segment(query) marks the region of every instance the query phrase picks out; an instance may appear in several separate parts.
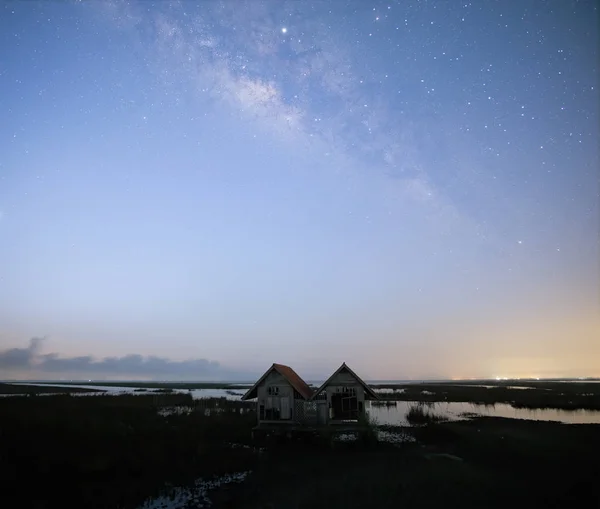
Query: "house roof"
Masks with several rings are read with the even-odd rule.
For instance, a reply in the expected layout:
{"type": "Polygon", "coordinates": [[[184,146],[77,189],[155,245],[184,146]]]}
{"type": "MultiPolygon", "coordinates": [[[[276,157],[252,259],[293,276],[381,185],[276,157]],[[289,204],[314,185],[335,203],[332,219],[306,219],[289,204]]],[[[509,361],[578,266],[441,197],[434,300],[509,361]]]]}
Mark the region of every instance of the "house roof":
{"type": "Polygon", "coordinates": [[[353,370],[347,366],[345,362],[313,393],[311,399],[315,397],[325,389],[329,385],[336,375],[345,370],[352,375],[359,384],[364,388],[365,394],[365,399],[370,400],[379,400],[380,398],[353,370]]]}
{"type": "Polygon", "coordinates": [[[291,367],[281,364],[274,363],[252,387],[243,395],[241,399],[244,400],[252,399],[257,397],[257,388],[272,371],[275,370],[287,380],[290,384],[305,400],[309,400],[313,394],[313,390],[306,383],[291,367]]]}

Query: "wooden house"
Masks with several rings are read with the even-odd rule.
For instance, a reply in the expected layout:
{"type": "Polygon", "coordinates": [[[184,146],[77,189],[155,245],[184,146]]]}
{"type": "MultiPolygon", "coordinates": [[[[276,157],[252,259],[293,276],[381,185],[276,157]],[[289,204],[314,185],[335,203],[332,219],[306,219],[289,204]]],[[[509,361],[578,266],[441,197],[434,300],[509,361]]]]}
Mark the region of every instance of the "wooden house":
{"type": "Polygon", "coordinates": [[[372,389],[344,363],[315,391],[290,367],[274,363],[242,397],[242,400],[257,399],[258,429],[314,429],[327,427],[331,425],[361,425],[366,415],[365,401],[379,399],[372,389]]]}
{"type": "Polygon", "coordinates": [[[325,424],[356,422],[363,421],[366,415],[365,401],[379,399],[376,393],[351,369],[344,363],[311,395],[311,400],[326,404],[327,410],[325,424]]]}
{"type": "Polygon", "coordinates": [[[310,400],[313,394],[312,390],[308,385],[293,369],[286,365],[274,363],[252,387],[242,396],[242,400],[257,399],[257,412],[259,425],[271,423],[278,424],[297,424],[304,419],[304,403],[310,400]]]}

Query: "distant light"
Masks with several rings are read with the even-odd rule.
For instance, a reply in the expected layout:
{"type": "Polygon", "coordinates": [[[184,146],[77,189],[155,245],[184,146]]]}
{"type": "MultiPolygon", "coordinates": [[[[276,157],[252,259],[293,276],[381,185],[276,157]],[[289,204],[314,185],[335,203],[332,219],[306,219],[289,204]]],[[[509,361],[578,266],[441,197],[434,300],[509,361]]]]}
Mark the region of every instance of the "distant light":
{"type": "Polygon", "coordinates": [[[287,28],[285,27],[284,26],[281,30],[281,31],[283,34],[287,33],[287,28]]]}

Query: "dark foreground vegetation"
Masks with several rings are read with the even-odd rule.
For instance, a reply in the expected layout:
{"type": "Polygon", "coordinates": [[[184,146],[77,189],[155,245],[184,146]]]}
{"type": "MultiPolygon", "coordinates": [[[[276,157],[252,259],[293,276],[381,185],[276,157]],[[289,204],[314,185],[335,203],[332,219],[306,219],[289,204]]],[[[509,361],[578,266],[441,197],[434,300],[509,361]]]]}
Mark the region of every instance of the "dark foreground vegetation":
{"type": "Polygon", "coordinates": [[[539,409],[548,408],[571,410],[583,409],[588,410],[600,410],[600,383],[586,382],[577,383],[571,382],[547,381],[503,381],[499,382],[483,381],[475,382],[463,381],[451,382],[402,384],[383,384],[372,386],[376,388],[394,389],[394,392],[380,394],[381,398],[393,400],[431,402],[468,402],[477,404],[492,405],[498,403],[505,403],[517,408],[539,409]]]}
{"type": "Polygon", "coordinates": [[[442,507],[446,508],[567,507],[598,507],[600,497],[594,486],[599,464],[593,450],[600,445],[600,426],[578,426],[487,418],[473,421],[451,422],[420,427],[413,430],[418,442],[400,447],[357,445],[343,449],[277,448],[271,451],[258,472],[240,487],[239,501],[252,500],[251,504],[240,503],[239,507],[308,508],[314,507],[353,508],[442,507]]]}
{"type": "Polygon", "coordinates": [[[254,413],[241,413],[239,404],[230,404],[225,400],[210,400],[189,414],[160,415],[178,408],[194,408],[194,402],[188,394],[161,394],[157,395],[120,395],[11,397],[0,399],[0,476],[6,484],[0,496],[11,503],[7,505],[0,499],[0,507],[34,507],[38,508],[67,506],[91,508],[123,508],[136,507],[149,495],[156,494],[165,482],[189,483],[198,477],[217,475],[247,469],[256,461],[248,449],[228,447],[229,442],[248,441],[250,427],[256,422],[254,413]]]}
{"type": "Polygon", "coordinates": [[[14,397],[0,399],[0,477],[4,483],[0,498],[0,507],[38,508],[65,507],[109,508],[135,508],[167,483],[186,485],[197,479],[251,470],[244,483],[228,485],[209,493],[214,507],[248,509],[444,507],[600,507],[600,493],[596,488],[600,462],[600,425],[571,425],[484,417],[462,422],[435,422],[401,431],[413,434],[417,442],[398,445],[373,441],[341,443],[334,447],[317,439],[266,443],[258,449],[249,437],[256,417],[251,404],[217,399],[194,402],[188,394],[162,394],[14,397]]]}

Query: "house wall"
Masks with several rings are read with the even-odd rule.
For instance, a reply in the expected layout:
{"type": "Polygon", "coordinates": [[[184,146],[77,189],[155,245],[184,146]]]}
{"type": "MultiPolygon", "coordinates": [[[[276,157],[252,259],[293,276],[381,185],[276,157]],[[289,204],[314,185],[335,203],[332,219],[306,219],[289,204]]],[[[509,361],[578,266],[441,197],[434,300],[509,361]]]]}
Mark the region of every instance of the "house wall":
{"type": "Polygon", "coordinates": [[[331,400],[331,395],[336,392],[336,386],[348,386],[356,388],[357,397],[358,401],[365,401],[364,387],[355,379],[353,375],[346,371],[342,371],[332,378],[332,379],[326,388],[327,396],[327,401],[330,402],[331,400]]]}
{"type": "Polygon", "coordinates": [[[353,385],[355,384],[360,385],[351,373],[347,371],[343,370],[336,374],[331,381],[329,385],[353,385]]]}
{"type": "Polygon", "coordinates": [[[362,407],[362,411],[360,414],[364,415],[366,411],[365,406],[365,402],[364,389],[362,385],[354,381],[354,383],[340,383],[333,385],[329,385],[325,388],[327,395],[327,408],[326,419],[328,424],[331,421],[335,422],[332,413],[332,397],[336,392],[336,386],[353,387],[356,389],[356,394],[359,407],[362,407]]]}
{"type": "Polygon", "coordinates": [[[275,386],[279,388],[279,398],[288,398],[291,418],[293,421],[294,415],[294,392],[293,388],[289,383],[286,378],[279,373],[273,370],[257,388],[257,414],[260,422],[266,422],[260,419],[260,405],[267,405],[268,391],[268,387],[275,386]]]}
{"type": "Polygon", "coordinates": [[[364,389],[362,385],[357,383],[341,383],[337,384],[328,385],[325,390],[327,394],[327,401],[329,402],[331,401],[331,397],[336,391],[337,386],[353,387],[356,389],[357,401],[365,401],[364,389]]]}
{"type": "Polygon", "coordinates": [[[365,414],[365,394],[364,387],[356,379],[353,375],[346,371],[342,371],[333,377],[325,389],[327,396],[327,405],[328,409],[327,414],[327,421],[331,421],[329,408],[331,407],[332,395],[336,393],[336,387],[351,387],[355,388],[358,402],[363,407],[362,413],[365,414]]]}

